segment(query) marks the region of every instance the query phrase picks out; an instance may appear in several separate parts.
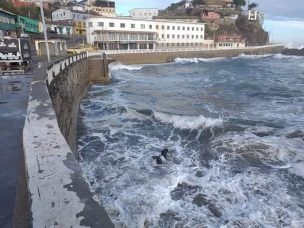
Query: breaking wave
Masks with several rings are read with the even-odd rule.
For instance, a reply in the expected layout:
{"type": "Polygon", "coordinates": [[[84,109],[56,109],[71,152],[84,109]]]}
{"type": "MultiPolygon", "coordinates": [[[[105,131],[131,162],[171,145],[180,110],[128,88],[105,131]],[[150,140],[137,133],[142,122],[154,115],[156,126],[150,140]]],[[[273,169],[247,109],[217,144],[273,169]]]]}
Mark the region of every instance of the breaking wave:
{"type": "Polygon", "coordinates": [[[145,66],[137,65],[125,65],[118,63],[114,64],[112,64],[110,65],[110,69],[111,71],[122,70],[135,71],[140,70],[145,66]]]}
{"type": "Polygon", "coordinates": [[[224,57],[216,57],[212,58],[176,58],[175,61],[177,63],[191,63],[206,62],[206,63],[209,62],[214,62],[221,61],[227,59],[224,57]]]}
{"type": "Polygon", "coordinates": [[[219,119],[207,118],[201,115],[199,116],[188,116],[172,115],[159,112],[154,112],[154,114],[155,118],[162,122],[166,124],[172,124],[175,128],[184,129],[189,129],[189,130],[205,128],[215,126],[221,126],[219,125],[223,124],[223,120],[220,117],[219,119]]]}

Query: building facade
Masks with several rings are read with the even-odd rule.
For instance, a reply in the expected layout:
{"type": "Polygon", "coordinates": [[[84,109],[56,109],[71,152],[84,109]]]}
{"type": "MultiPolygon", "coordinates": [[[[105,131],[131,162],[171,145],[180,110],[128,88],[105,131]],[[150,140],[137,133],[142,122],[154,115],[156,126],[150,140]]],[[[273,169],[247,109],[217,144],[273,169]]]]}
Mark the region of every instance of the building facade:
{"type": "Polygon", "coordinates": [[[18,15],[17,18],[17,26],[20,30],[21,33],[39,33],[39,26],[38,21],[25,17],[18,15]]]}
{"type": "Polygon", "coordinates": [[[150,19],[151,19],[156,16],[158,16],[158,11],[160,11],[156,8],[136,8],[129,11],[129,16],[133,18],[150,19]]]}
{"type": "Polygon", "coordinates": [[[66,9],[59,9],[57,10],[52,12],[52,20],[55,21],[73,20],[78,21],[84,21],[89,17],[87,13],[83,12],[66,9]]]}
{"type": "Polygon", "coordinates": [[[1,9],[0,10],[0,38],[7,36],[16,37],[17,35],[16,31],[17,29],[16,19],[16,15],[9,12],[5,11],[1,9]]]}
{"type": "Polygon", "coordinates": [[[86,25],[85,20],[90,16],[88,13],[70,10],[68,9],[59,9],[53,12],[52,13],[52,20],[56,22],[61,21],[66,21],[73,26],[73,34],[78,35],[85,35],[86,29],[86,25]]]}
{"type": "Polygon", "coordinates": [[[202,20],[207,23],[212,23],[219,24],[221,17],[219,13],[213,12],[203,12],[202,15],[202,20]]]}
{"type": "MultiPolygon", "coordinates": [[[[69,21],[47,21],[46,23],[46,27],[48,32],[55,33],[59,35],[69,36],[73,34],[73,28],[72,24],[69,23],[69,21]]],[[[42,33],[43,31],[43,26],[41,22],[39,22],[39,32],[42,33]]]]}
{"type": "Polygon", "coordinates": [[[214,44],[215,48],[222,49],[238,48],[242,48],[246,47],[246,41],[241,35],[235,34],[224,34],[216,36],[214,44]]]}
{"type": "Polygon", "coordinates": [[[147,20],[124,17],[96,17],[87,19],[87,42],[101,49],[110,50],[146,49],[182,48],[197,47],[203,47],[205,43],[204,35],[205,31],[205,24],[201,23],[195,23],[170,20],[147,20]]]}

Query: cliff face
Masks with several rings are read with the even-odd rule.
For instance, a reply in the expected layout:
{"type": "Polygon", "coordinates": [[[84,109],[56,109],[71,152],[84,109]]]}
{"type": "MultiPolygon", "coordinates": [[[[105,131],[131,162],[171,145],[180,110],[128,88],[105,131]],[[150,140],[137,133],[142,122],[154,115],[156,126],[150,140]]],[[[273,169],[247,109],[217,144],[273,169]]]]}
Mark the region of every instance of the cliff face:
{"type": "Polygon", "coordinates": [[[264,31],[264,29],[257,23],[253,23],[248,21],[246,16],[239,16],[237,20],[236,21],[235,25],[238,32],[240,34],[247,40],[247,45],[252,46],[264,45],[268,43],[268,33],[264,31]]]}

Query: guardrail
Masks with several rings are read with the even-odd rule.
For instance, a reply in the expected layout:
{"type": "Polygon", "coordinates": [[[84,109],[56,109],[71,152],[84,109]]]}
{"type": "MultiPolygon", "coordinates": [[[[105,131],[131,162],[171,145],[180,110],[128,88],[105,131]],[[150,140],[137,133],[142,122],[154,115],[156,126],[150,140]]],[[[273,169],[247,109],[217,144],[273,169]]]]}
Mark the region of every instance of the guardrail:
{"type": "Polygon", "coordinates": [[[202,51],[206,51],[227,50],[243,50],[258,49],[270,47],[276,47],[283,46],[280,44],[271,44],[273,45],[257,46],[251,46],[235,48],[216,48],[208,46],[207,48],[201,48],[203,47],[197,48],[180,48],[160,49],[140,49],[120,50],[106,50],[92,51],[88,52],[88,57],[97,56],[104,54],[102,53],[109,54],[134,54],[151,53],[155,53],[174,52],[187,52],[202,51]]]}
{"type": "Polygon", "coordinates": [[[88,58],[88,54],[86,53],[81,53],[76,55],[75,55],[63,58],[63,59],[56,61],[48,67],[46,71],[47,77],[46,81],[48,86],[49,86],[54,79],[54,78],[59,75],[61,71],[65,69],[71,65],[81,60],[88,58]]]}

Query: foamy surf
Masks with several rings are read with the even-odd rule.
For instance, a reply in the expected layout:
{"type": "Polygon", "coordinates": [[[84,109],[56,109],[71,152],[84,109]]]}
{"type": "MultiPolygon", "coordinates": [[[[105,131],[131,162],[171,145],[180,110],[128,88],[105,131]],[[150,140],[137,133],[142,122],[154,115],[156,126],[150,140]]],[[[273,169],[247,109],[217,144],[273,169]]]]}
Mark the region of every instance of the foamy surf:
{"type": "Polygon", "coordinates": [[[216,126],[221,126],[219,125],[223,124],[223,120],[221,118],[215,119],[211,118],[207,118],[202,115],[198,116],[189,116],[175,115],[167,114],[159,112],[154,112],[154,114],[155,118],[163,123],[167,124],[171,124],[176,128],[183,129],[187,129],[191,130],[204,128],[216,126]]]}
{"type": "Polygon", "coordinates": [[[175,61],[177,63],[193,63],[206,62],[206,63],[210,62],[214,62],[221,61],[227,59],[224,57],[216,57],[212,58],[176,58],[175,61]]]}
{"type": "Polygon", "coordinates": [[[116,64],[111,64],[110,66],[110,70],[113,71],[122,70],[135,71],[140,70],[144,67],[143,66],[137,65],[125,65],[118,63],[114,63],[116,64]]]}

